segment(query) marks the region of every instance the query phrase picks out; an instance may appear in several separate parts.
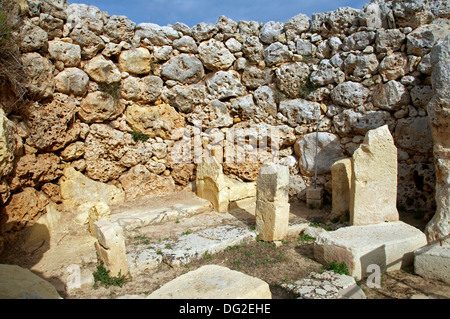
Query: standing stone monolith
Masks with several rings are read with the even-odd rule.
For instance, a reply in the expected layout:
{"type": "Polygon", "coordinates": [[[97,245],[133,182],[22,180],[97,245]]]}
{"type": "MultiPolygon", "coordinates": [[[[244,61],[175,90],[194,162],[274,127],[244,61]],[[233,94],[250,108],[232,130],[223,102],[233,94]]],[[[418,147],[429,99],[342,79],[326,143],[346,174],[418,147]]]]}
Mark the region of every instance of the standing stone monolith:
{"type": "Polygon", "coordinates": [[[290,206],[288,202],[289,178],[289,168],[280,164],[270,163],[266,163],[261,168],[257,179],[256,188],[256,209],[255,213],[256,219],[256,231],[259,235],[261,240],[266,241],[278,241],[284,239],[287,234],[288,228],[290,206]]]}
{"type": "Polygon", "coordinates": [[[399,215],[396,207],[397,193],[397,148],[395,147],[393,138],[386,124],[376,129],[368,131],[365,136],[364,141],[354,153],[352,159],[352,177],[350,197],[350,225],[364,225],[380,223],[387,221],[399,221],[399,215]]]}
{"type": "Polygon", "coordinates": [[[433,151],[436,175],[436,213],[427,225],[425,231],[429,242],[438,241],[450,242],[450,137],[450,114],[449,110],[450,106],[450,36],[447,36],[432,49],[431,54],[431,62],[433,69],[431,79],[433,90],[433,97],[427,106],[427,110],[431,123],[431,130],[433,141],[433,151]]]}
{"type": "Polygon", "coordinates": [[[350,196],[352,173],[352,158],[347,158],[338,161],[334,163],[331,167],[332,181],[332,209],[328,219],[333,220],[338,218],[342,221],[346,218],[350,211],[350,196]]]}

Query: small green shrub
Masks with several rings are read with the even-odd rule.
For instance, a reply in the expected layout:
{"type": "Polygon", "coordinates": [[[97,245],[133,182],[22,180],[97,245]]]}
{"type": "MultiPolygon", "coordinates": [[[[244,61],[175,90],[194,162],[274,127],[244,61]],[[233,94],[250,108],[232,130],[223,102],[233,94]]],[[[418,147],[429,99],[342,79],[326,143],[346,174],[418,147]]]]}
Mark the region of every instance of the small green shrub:
{"type": "Polygon", "coordinates": [[[111,286],[117,286],[122,287],[126,280],[126,276],[120,274],[116,277],[111,277],[110,275],[110,271],[105,268],[103,262],[99,262],[101,263],[97,266],[97,271],[93,272],[94,282],[94,288],[97,289],[98,287],[98,283],[106,288],[108,288],[111,286]]]}
{"type": "Polygon", "coordinates": [[[316,238],[311,236],[304,233],[302,233],[299,238],[298,241],[301,242],[312,242],[316,240],[316,238]]]}
{"type": "Polygon", "coordinates": [[[321,269],[325,271],[330,271],[330,270],[337,274],[349,275],[349,272],[346,264],[344,263],[346,262],[339,263],[335,260],[333,260],[333,261],[330,265],[321,267],[323,268],[321,269]]]}
{"type": "Polygon", "coordinates": [[[118,100],[120,96],[119,91],[119,83],[115,83],[111,84],[101,83],[103,84],[99,84],[99,89],[100,91],[108,94],[113,97],[116,102],[118,100]]]}
{"type": "Polygon", "coordinates": [[[139,132],[133,131],[131,134],[133,139],[135,142],[140,141],[146,141],[150,138],[148,136],[144,134],[139,132]]]}

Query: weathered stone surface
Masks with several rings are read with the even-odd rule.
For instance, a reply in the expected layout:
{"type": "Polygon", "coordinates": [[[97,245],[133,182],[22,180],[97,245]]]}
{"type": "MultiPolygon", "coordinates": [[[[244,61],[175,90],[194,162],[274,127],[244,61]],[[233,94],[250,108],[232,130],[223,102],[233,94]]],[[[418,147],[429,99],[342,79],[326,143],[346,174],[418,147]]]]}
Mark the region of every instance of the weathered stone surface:
{"type": "Polygon", "coordinates": [[[268,86],[259,86],[255,91],[253,96],[256,103],[261,110],[264,111],[265,115],[271,115],[275,117],[277,113],[277,104],[275,100],[275,95],[272,89],[268,86]]]}
{"type": "Polygon", "coordinates": [[[61,153],[61,158],[65,161],[71,161],[80,158],[83,154],[84,156],[85,149],[85,145],[82,141],[77,141],[67,146],[61,153]]]}
{"type": "MultiPolygon", "coordinates": [[[[345,81],[345,74],[339,68],[334,66],[328,59],[323,59],[319,64],[318,70],[311,72],[310,79],[312,84],[321,86],[323,85],[337,83],[339,84],[345,81]]],[[[307,92],[305,89],[302,90],[307,92]]]]}
{"type": "Polygon", "coordinates": [[[250,36],[245,39],[245,40],[242,47],[242,51],[244,55],[251,63],[256,64],[262,59],[262,55],[264,48],[263,44],[260,41],[258,37],[254,36],[250,36]]]}
{"type": "Polygon", "coordinates": [[[320,113],[320,104],[316,102],[311,102],[300,98],[298,99],[281,101],[279,105],[279,111],[287,118],[287,122],[290,126],[295,127],[299,124],[313,122],[319,117],[320,113]]]}
{"type": "Polygon", "coordinates": [[[431,132],[430,123],[430,119],[427,117],[414,117],[412,118],[399,119],[396,126],[394,136],[397,147],[414,153],[420,153],[431,154],[433,142],[431,132]]]}
{"type": "Polygon", "coordinates": [[[94,6],[83,4],[73,3],[68,6],[66,10],[67,14],[67,25],[68,23],[72,29],[78,26],[84,26],[100,35],[100,31],[101,33],[104,25],[100,9],[94,6]]]}
{"type": "Polygon", "coordinates": [[[55,40],[48,43],[48,49],[50,56],[50,58],[59,61],[63,62],[65,66],[70,67],[76,67],[80,64],[81,58],[81,49],[79,45],[69,43],[61,41],[55,40]]]}
{"type": "Polygon", "coordinates": [[[450,246],[429,245],[414,251],[414,272],[419,275],[425,278],[437,279],[450,284],[450,246]]]}
{"type": "Polygon", "coordinates": [[[37,100],[48,98],[53,96],[54,86],[54,82],[53,77],[54,67],[50,60],[41,56],[40,54],[34,52],[22,55],[22,64],[24,68],[26,74],[29,80],[26,86],[29,95],[32,99],[37,100]]]}
{"type": "Polygon", "coordinates": [[[430,24],[424,25],[419,27],[412,32],[408,34],[407,39],[407,53],[422,56],[430,52],[434,45],[440,40],[445,38],[449,34],[450,30],[450,22],[445,19],[439,19],[430,24]]]}
{"type": "Polygon", "coordinates": [[[352,162],[352,184],[350,203],[350,225],[362,225],[380,223],[387,221],[395,221],[400,220],[396,206],[397,198],[397,150],[390,132],[388,126],[384,125],[367,133],[361,146],[353,153],[352,162]]]}
{"type": "Polygon", "coordinates": [[[40,150],[53,151],[63,148],[68,143],[74,141],[79,133],[79,126],[73,120],[76,113],[76,103],[74,99],[60,93],[56,93],[52,101],[43,105],[36,103],[30,103],[25,106],[22,111],[24,118],[24,122],[29,134],[26,140],[27,144],[40,150]]]}
{"type": "Polygon", "coordinates": [[[266,163],[261,168],[257,178],[256,203],[255,218],[256,216],[256,231],[259,235],[260,239],[266,241],[272,241],[283,240],[286,236],[288,231],[289,217],[289,208],[290,206],[288,202],[289,198],[288,194],[289,188],[289,167],[273,163],[266,163]]]}
{"type": "Polygon", "coordinates": [[[396,19],[397,25],[405,27],[409,26],[414,29],[420,26],[420,25],[429,23],[433,19],[433,15],[430,8],[428,3],[421,0],[417,1],[409,0],[404,1],[396,1],[393,5],[393,13],[396,19]]]}
{"type": "Polygon", "coordinates": [[[388,271],[394,271],[412,264],[414,259],[413,251],[426,245],[426,237],[421,231],[414,227],[400,221],[397,222],[381,223],[373,225],[343,227],[335,231],[327,232],[321,232],[316,239],[314,246],[314,255],[317,260],[325,264],[330,264],[332,261],[343,262],[347,265],[350,275],[358,280],[368,276],[372,273],[368,269],[369,265],[374,264],[379,266],[382,272],[388,271]]]}
{"type": "Polygon", "coordinates": [[[284,25],[284,29],[286,33],[286,36],[288,40],[293,40],[299,35],[304,32],[308,31],[310,28],[311,22],[310,18],[306,15],[300,13],[293,17],[288,20],[284,25]]]}
{"type": "Polygon", "coordinates": [[[448,35],[444,40],[435,46],[431,52],[431,63],[433,66],[433,71],[431,79],[433,88],[433,96],[430,102],[427,106],[427,113],[430,118],[430,122],[433,141],[433,151],[436,176],[436,212],[432,219],[428,224],[425,231],[429,241],[442,240],[447,240],[450,232],[450,209],[450,198],[448,193],[450,180],[450,161],[448,157],[450,146],[450,139],[448,127],[450,120],[448,109],[450,104],[450,88],[449,84],[450,76],[450,38],[448,35]]]}
{"type": "Polygon", "coordinates": [[[385,111],[368,111],[363,114],[355,111],[352,109],[348,109],[343,111],[337,115],[333,117],[333,124],[339,134],[345,135],[349,135],[358,134],[363,135],[370,130],[375,129],[386,124],[388,125],[390,129],[394,128],[396,123],[394,119],[389,112],[385,111]]]}
{"type": "Polygon", "coordinates": [[[321,34],[327,35],[328,34],[345,34],[346,30],[353,26],[358,26],[360,23],[360,16],[361,10],[348,7],[341,7],[336,10],[322,13],[316,13],[312,15],[311,32],[315,32],[321,34]]]}
{"type": "Polygon", "coordinates": [[[359,32],[353,33],[353,34],[347,37],[343,40],[342,49],[342,50],[346,51],[357,50],[361,50],[372,44],[375,40],[375,37],[376,33],[374,32],[361,31],[359,32]]]}
{"type": "Polygon", "coordinates": [[[198,51],[198,47],[195,41],[192,37],[188,36],[184,36],[179,39],[175,40],[173,43],[173,48],[174,48],[181,52],[186,53],[197,53],[198,51]]]}
{"type": "Polygon", "coordinates": [[[269,44],[279,41],[279,38],[283,31],[284,25],[282,22],[274,21],[270,21],[266,23],[265,23],[261,29],[259,35],[260,40],[264,43],[269,44]]]}
{"type": "Polygon", "coordinates": [[[41,215],[45,214],[47,206],[49,202],[48,197],[34,189],[35,188],[25,187],[22,192],[19,192],[12,195],[7,205],[2,207],[1,211],[4,217],[1,226],[1,232],[4,237],[14,236],[14,233],[24,228],[27,224],[37,220],[41,215]]]}
{"type": "Polygon", "coordinates": [[[386,3],[382,2],[372,2],[365,4],[362,10],[361,20],[369,27],[378,28],[376,29],[384,28],[386,29],[395,27],[395,22],[393,14],[391,9],[386,3]]]}
{"type": "Polygon", "coordinates": [[[95,244],[95,246],[99,260],[104,262],[105,267],[109,270],[111,276],[127,276],[129,272],[128,269],[128,264],[126,258],[126,254],[125,239],[123,229],[119,225],[109,222],[106,218],[101,218],[94,223],[94,230],[95,236],[98,240],[95,244]]]}
{"type": "Polygon", "coordinates": [[[266,69],[261,69],[255,66],[250,66],[245,68],[242,74],[242,78],[241,80],[244,85],[248,88],[254,90],[261,86],[270,84],[272,82],[273,74],[272,70],[266,69]]]}
{"type": "Polygon", "coordinates": [[[95,33],[95,32],[90,30],[86,27],[76,26],[69,35],[73,42],[81,47],[81,55],[82,59],[91,59],[95,57],[99,51],[105,48],[105,43],[102,38],[95,33]]]}
{"type": "Polygon", "coordinates": [[[119,70],[111,60],[107,60],[102,54],[92,59],[87,62],[84,67],[84,71],[95,81],[99,83],[113,84],[121,80],[121,74],[119,70]]]}
{"type": "Polygon", "coordinates": [[[192,27],[191,29],[192,35],[196,41],[200,42],[205,40],[210,39],[216,34],[218,30],[214,24],[210,23],[201,22],[192,27]]]}
{"type": "Polygon", "coordinates": [[[201,43],[198,48],[200,60],[202,61],[204,66],[209,70],[215,71],[220,70],[225,70],[229,68],[233,64],[236,59],[231,52],[227,49],[223,43],[212,39],[201,43]]]}
{"type": "Polygon", "coordinates": [[[36,275],[29,270],[16,265],[8,265],[4,264],[0,266],[0,298],[3,299],[62,299],[61,298],[54,286],[40,277],[36,275]]]}
{"type": "Polygon", "coordinates": [[[177,81],[188,84],[197,83],[204,75],[204,68],[202,62],[196,57],[185,54],[181,54],[181,55],[174,57],[162,66],[161,72],[162,76],[168,79],[177,81]]]}
{"type": "MultiPolygon", "coordinates": [[[[341,146],[340,145],[340,140],[338,136],[331,133],[319,132],[318,137],[317,172],[319,174],[329,173],[332,165],[337,161],[344,158],[344,154],[341,146]]],[[[295,143],[294,148],[296,153],[300,158],[299,164],[303,175],[309,176],[313,176],[315,172],[316,152],[316,133],[311,133],[303,136],[300,140],[295,143]]]]}
{"type": "Polygon", "coordinates": [[[86,93],[88,88],[89,76],[85,72],[80,69],[76,68],[66,68],[61,72],[54,78],[55,86],[56,91],[69,95],[72,94],[76,96],[82,96],[86,93]]]}
{"type": "Polygon", "coordinates": [[[22,187],[38,187],[44,183],[53,181],[60,177],[63,173],[60,169],[60,160],[57,155],[50,153],[43,154],[29,154],[19,157],[14,166],[14,169],[8,178],[8,180],[11,190],[16,190],[22,187]]]}
{"type": "Polygon", "coordinates": [[[410,95],[406,87],[399,82],[392,80],[391,81],[377,85],[373,93],[373,102],[374,106],[375,106],[388,111],[397,111],[403,106],[409,105],[411,101],[410,95]]]}
{"type": "Polygon", "coordinates": [[[378,71],[379,63],[377,58],[375,54],[362,54],[358,55],[350,54],[343,62],[344,71],[348,76],[352,75],[355,77],[360,78],[377,73],[378,71]]]}
{"type": "Polygon", "coordinates": [[[135,142],[130,134],[114,129],[105,124],[92,124],[88,135],[85,141],[85,153],[84,158],[86,161],[86,172],[87,176],[94,179],[102,182],[106,182],[111,180],[118,179],[125,170],[138,164],[146,163],[152,157],[151,144],[148,142],[135,142]]]}
{"type": "Polygon", "coordinates": [[[352,183],[352,165],[351,158],[346,158],[337,161],[331,166],[332,182],[332,210],[328,218],[330,220],[334,220],[338,218],[342,221],[347,218],[346,214],[349,214],[350,210],[350,192],[352,188],[351,181],[352,183]]]}
{"type": "Polygon", "coordinates": [[[300,39],[298,39],[296,43],[296,47],[297,53],[303,56],[309,57],[313,56],[316,52],[316,47],[311,42],[300,39]]]}
{"type": "Polygon", "coordinates": [[[114,97],[107,93],[99,91],[95,91],[97,92],[90,93],[82,100],[78,114],[82,120],[86,123],[102,122],[108,120],[112,120],[116,118],[123,113],[125,106],[114,98],[114,97]]]}
{"type": "Polygon", "coordinates": [[[163,95],[163,99],[165,99],[170,106],[176,107],[180,111],[184,113],[190,113],[193,109],[195,105],[199,105],[203,103],[206,93],[205,86],[201,85],[177,85],[169,90],[164,90],[163,95]]]}
{"type": "Polygon", "coordinates": [[[218,71],[212,78],[206,81],[206,83],[209,93],[213,95],[217,99],[221,100],[226,99],[232,97],[242,96],[245,91],[245,87],[240,83],[239,74],[234,71],[227,71],[229,72],[222,71],[218,71]]]}
{"type": "Polygon", "coordinates": [[[272,296],[268,284],[261,280],[221,266],[213,265],[207,265],[179,277],[160,288],[147,297],[149,299],[173,299],[184,298],[188,299],[192,298],[209,299],[270,299],[272,296]]]}
{"type": "Polygon", "coordinates": [[[406,54],[401,52],[396,52],[387,56],[380,62],[379,67],[379,72],[385,82],[392,80],[396,80],[403,76],[407,73],[407,64],[408,60],[406,54]]]}
{"type": "Polygon", "coordinates": [[[157,136],[166,139],[175,138],[178,133],[174,132],[175,129],[184,127],[184,120],[178,112],[174,108],[167,104],[161,104],[153,106],[141,106],[137,104],[133,104],[128,106],[125,113],[127,123],[136,131],[151,137],[157,136]]]}
{"type": "Polygon", "coordinates": [[[404,43],[406,36],[400,30],[396,29],[389,29],[385,30],[378,30],[376,34],[375,45],[377,52],[388,52],[389,50],[396,51],[400,50],[403,43],[404,43]]]}
{"type": "Polygon", "coordinates": [[[136,24],[130,20],[125,16],[118,15],[114,15],[109,18],[103,29],[105,34],[112,42],[119,43],[122,41],[129,41],[133,37],[136,26],[136,24]]]}
{"type": "Polygon", "coordinates": [[[159,77],[152,75],[146,76],[141,78],[130,76],[123,80],[121,86],[121,95],[126,99],[135,101],[139,101],[145,103],[151,103],[157,101],[161,94],[163,87],[163,80],[159,77]]]}
{"type": "Polygon", "coordinates": [[[89,202],[88,216],[89,230],[92,236],[97,237],[96,234],[96,230],[95,223],[101,219],[104,219],[105,221],[109,221],[110,219],[111,212],[109,207],[107,203],[102,200],[98,200],[100,201],[93,202],[89,202]]]}
{"type": "Polygon", "coordinates": [[[410,92],[412,104],[416,107],[426,109],[426,106],[430,101],[433,95],[433,91],[431,86],[425,85],[417,85],[412,88],[410,92]]]}
{"type": "Polygon", "coordinates": [[[285,62],[289,62],[292,56],[292,52],[290,52],[287,46],[279,42],[275,42],[271,44],[267,47],[267,48],[263,50],[262,54],[267,66],[271,66],[279,64],[285,62]]]}
{"type": "Polygon", "coordinates": [[[151,58],[150,52],[145,48],[141,47],[130,50],[122,51],[119,57],[119,65],[122,71],[138,75],[143,74],[147,74],[150,72],[151,68],[150,62],[151,58]]]}
{"type": "Polygon", "coordinates": [[[29,52],[36,51],[42,48],[46,48],[48,45],[48,34],[41,28],[26,20],[20,30],[20,48],[23,53],[29,52]]]}
{"type": "Polygon", "coordinates": [[[310,72],[308,65],[305,63],[299,62],[291,64],[285,64],[281,66],[275,70],[276,77],[276,81],[277,85],[281,92],[282,92],[291,98],[303,97],[304,91],[304,87],[308,79],[310,72]]]}
{"type": "Polygon", "coordinates": [[[166,45],[170,45],[174,40],[179,38],[178,32],[169,26],[160,26],[156,24],[152,23],[141,23],[136,26],[133,42],[136,43],[148,41],[150,44],[158,46],[166,45]]]}
{"type": "Polygon", "coordinates": [[[4,176],[8,175],[12,171],[15,157],[20,149],[17,139],[15,126],[14,126],[12,121],[7,118],[4,111],[0,109],[0,179],[4,176]]]}
{"type": "Polygon", "coordinates": [[[64,205],[70,207],[75,207],[89,202],[93,202],[101,200],[109,205],[123,202],[125,199],[125,195],[124,191],[113,185],[103,183],[92,180],[73,168],[64,168],[63,175],[60,180],[61,191],[61,195],[64,205]]]}
{"type": "Polygon", "coordinates": [[[370,90],[369,90],[359,83],[350,81],[344,83],[338,84],[331,92],[331,97],[334,103],[340,105],[354,108],[362,105],[366,100],[370,94],[370,90]]]}
{"type": "Polygon", "coordinates": [[[143,164],[138,164],[125,173],[120,176],[119,180],[125,192],[126,199],[129,200],[151,195],[162,195],[175,190],[175,185],[173,180],[171,177],[161,176],[151,173],[143,164]]]}

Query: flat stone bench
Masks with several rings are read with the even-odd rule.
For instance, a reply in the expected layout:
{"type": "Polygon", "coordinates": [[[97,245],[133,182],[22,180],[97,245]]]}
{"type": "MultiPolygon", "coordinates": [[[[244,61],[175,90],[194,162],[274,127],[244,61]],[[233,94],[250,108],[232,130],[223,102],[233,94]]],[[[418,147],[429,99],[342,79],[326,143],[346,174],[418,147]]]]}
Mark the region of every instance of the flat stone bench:
{"type": "Polygon", "coordinates": [[[317,237],[314,246],[314,255],[317,260],[324,264],[330,264],[334,261],[340,263],[345,262],[351,276],[361,279],[368,276],[373,273],[367,270],[368,266],[372,264],[378,265],[381,271],[393,271],[412,264],[414,260],[414,251],[426,245],[427,241],[425,234],[418,229],[398,220],[397,222],[388,222],[370,225],[354,226],[344,227],[335,231],[325,232],[321,232],[317,237]]]}
{"type": "Polygon", "coordinates": [[[195,270],[180,276],[166,284],[148,296],[147,299],[271,299],[272,297],[268,284],[262,280],[225,267],[214,265],[207,265],[195,270]]]}

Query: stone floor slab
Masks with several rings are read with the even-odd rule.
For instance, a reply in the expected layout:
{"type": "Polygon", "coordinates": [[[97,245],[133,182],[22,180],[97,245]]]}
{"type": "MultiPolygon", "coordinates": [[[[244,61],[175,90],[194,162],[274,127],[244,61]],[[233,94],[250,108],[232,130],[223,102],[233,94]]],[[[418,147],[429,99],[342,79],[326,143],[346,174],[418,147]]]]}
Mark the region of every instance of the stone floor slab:
{"type": "Polygon", "coordinates": [[[414,260],[414,269],[415,273],[423,277],[428,278],[441,280],[445,282],[450,284],[450,246],[431,245],[419,249],[414,252],[415,259],[414,260]]]}

